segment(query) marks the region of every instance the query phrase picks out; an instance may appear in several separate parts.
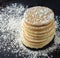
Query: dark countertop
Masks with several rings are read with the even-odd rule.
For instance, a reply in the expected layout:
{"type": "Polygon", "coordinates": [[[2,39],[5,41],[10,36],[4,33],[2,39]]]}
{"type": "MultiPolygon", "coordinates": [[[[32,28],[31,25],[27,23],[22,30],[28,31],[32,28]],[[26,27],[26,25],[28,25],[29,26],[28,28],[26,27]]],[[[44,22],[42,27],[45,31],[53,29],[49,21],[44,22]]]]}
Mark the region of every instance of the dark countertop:
{"type": "Polygon", "coordinates": [[[21,3],[27,5],[29,5],[29,7],[34,6],[41,5],[42,6],[46,6],[52,9],[53,9],[53,10],[56,15],[60,15],[60,8],[59,4],[60,6],[60,1],[58,0],[0,0],[0,5],[5,4],[8,2],[8,4],[12,2],[15,3],[13,2],[21,3]]]}

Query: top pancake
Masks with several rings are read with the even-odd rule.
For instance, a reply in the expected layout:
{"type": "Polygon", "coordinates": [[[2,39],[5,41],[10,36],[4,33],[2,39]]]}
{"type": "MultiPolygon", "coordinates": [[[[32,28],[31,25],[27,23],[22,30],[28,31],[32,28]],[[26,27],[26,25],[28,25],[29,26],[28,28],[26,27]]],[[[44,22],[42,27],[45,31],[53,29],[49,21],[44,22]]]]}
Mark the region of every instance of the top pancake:
{"type": "Polygon", "coordinates": [[[54,20],[54,14],[52,10],[46,7],[36,6],[34,7],[32,7],[26,10],[24,14],[24,18],[23,18],[27,24],[34,26],[46,25],[46,24],[50,23],[51,20],[54,20]]]}

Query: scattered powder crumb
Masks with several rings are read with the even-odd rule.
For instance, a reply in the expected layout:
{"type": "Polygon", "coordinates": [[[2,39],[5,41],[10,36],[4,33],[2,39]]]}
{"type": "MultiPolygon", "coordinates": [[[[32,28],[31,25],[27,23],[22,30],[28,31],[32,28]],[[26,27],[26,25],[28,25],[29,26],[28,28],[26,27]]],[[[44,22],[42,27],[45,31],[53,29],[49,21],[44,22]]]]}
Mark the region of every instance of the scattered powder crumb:
{"type": "Polygon", "coordinates": [[[6,8],[2,8],[0,11],[0,54],[2,54],[4,56],[12,58],[10,57],[13,56],[16,58],[18,57],[25,58],[52,58],[53,56],[52,54],[51,57],[47,54],[51,52],[52,52],[59,46],[60,42],[60,33],[58,29],[60,28],[59,25],[58,19],[60,18],[56,18],[56,17],[55,15],[56,20],[55,21],[57,22],[56,25],[57,32],[56,37],[54,40],[54,44],[50,47],[49,47],[46,49],[37,51],[33,51],[28,49],[24,46],[23,45],[21,42],[22,37],[21,32],[21,26],[22,22],[23,14],[27,7],[25,7],[21,4],[17,5],[19,4],[16,3],[12,4],[10,6],[6,6],[6,8]]]}

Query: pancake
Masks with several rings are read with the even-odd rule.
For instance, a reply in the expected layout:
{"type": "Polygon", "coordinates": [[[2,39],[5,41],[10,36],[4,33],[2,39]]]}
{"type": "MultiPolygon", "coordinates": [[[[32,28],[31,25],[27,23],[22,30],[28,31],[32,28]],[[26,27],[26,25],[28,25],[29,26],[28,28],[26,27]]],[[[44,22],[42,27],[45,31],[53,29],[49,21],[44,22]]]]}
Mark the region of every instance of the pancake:
{"type": "Polygon", "coordinates": [[[27,33],[23,32],[24,37],[27,37],[28,40],[35,40],[33,41],[37,40],[35,41],[40,40],[38,42],[47,38],[53,35],[54,33],[55,35],[55,29],[52,29],[54,30],[50,30],[52,31],[47,34],[46,33],[44,37],[44,34],[42,35],[37,36],[33,35],[28,35],[27,33]]]}
{"type": "Polygon", "coordinates": [[[25,39],[31,42],[36,42],[37,43],[46,41],[47,39],[53,35],[54,35],[54,31],[49,37],[41,38],[43,37],[37,38],[32,38],[25,35],[24,36],[25,39]]]}
{"type": "Polygon", "coordinates": [[[38,6],[34,7],[32,7],[27,9],[24,14],[22,26],[22,36],[23,34],[22,43],[26,46],[32,48],[43,48],[43,47],[51,42],[54,36],[56,31],[55,27],[54,16],[54,12],[50,9],[46,7],[38,6]]]}
{"type": "Polygon", "coordinates": [[[53,29],[54,28],[56,27],[53,25],[51,27],[43,31],[35,31],[28,29],[24,27],[23,28],[22,30],[25,31],[23,30],[27,31],[27,33],[39,35],[47,33],[53,29]]]}
{"type": "Polygon", "coordinates": [[[45,40],[47,41],[40,43],[42,42],[38,43],[32,43],[24,39],[22,39],[22,43],[26,46],[32,48],[38,48],[36,49],[40,48],[44,48],[43,47],[51,42],[53,37],[55,36],[52,36],[47,39],[49,40],[45,40]]]}
{"type": "Polygon", "coordinates": [[[57,30],[53,28],[52,30],[47,33],[40,34],[36,34],[30,33],[26,31],[23,30],[22,34],[23,33],[28,34],[30,36],[34,37],[38,37],[39,38],[40,37],[49,36],[49,33],[50,35],[52,31],[52,34],[54,29],[55,31],[57,30]]]}
{"type": "MultiPolygon", "coordinates": [[[[52,22],[53,22],[54,19],[51,19],[49,23],[38,25],[33,25],[29,23],[27,22],[29,21],[25,21],[26,24],[33,27],[40,27],[48,25],[52,22]]],[[[23,17],[23,19],[24,19],[24,18],[23,17]]]]}
{"type": "Polygon", "coordinates": [[[36,26],[40,26],[43,25],[41,26],[49,24],[52,19],[54,19],[54,14],[52,10],[46,7],[40,6],[35,6],[37,7],[32,7],[26,10],[24,14],[25,23],[26,21],[29,25],[36,26]]]}
{"type": "Polygon", "coordinates": [[[35,26],[31,26],[25,23],[24,21],[23,26],[24,27],[34,31],[40,31],[41,30],[42,31],[47,29],[51,27],[54,23],[53,19],[51,22],[52,23],[50,23],[47,25],[41,26],[39,27],[35,26]]]}

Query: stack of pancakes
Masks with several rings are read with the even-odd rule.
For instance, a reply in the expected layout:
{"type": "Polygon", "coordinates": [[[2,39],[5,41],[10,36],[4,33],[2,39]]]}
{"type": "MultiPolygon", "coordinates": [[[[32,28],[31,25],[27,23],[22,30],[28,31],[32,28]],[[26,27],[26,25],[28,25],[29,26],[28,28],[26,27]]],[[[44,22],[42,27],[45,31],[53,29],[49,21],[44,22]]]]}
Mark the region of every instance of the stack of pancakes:
{"type": "Polygon", "coordinates": [[[26,10],[24,14],[23,23],[22,28],[23,34],[22,43],[26,46],[32,48],[42,48],[52,41],[53,38],[55,34],[55,27],[54,18],[54,14],[52,10],[46,7],[38,6],[34,7],[32,7],[26,10]]]}

